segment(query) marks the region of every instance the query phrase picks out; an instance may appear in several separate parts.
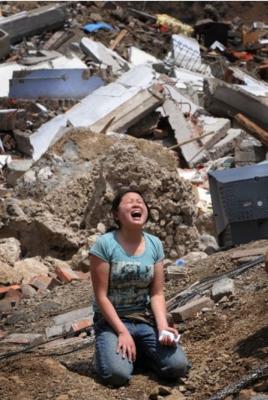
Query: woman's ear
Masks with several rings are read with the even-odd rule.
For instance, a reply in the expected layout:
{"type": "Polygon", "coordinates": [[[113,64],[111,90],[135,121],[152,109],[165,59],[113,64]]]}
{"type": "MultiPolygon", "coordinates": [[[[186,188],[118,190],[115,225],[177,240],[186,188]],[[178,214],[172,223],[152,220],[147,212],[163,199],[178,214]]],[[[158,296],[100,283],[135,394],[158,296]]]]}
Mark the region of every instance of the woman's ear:
{"type": "Polygon", "coordinates": [[[113,214],[114,221],[117,222],[119,221],[118,214],[118,212],[116,211],[114,211],[113,214]]]}

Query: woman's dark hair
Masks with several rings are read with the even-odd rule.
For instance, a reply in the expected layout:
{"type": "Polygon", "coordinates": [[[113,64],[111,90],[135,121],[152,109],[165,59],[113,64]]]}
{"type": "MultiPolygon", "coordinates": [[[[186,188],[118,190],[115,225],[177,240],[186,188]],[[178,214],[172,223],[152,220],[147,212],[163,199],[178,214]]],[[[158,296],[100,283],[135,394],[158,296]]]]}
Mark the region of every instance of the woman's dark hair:
{"type": "MultiPolygon", "coordinates": [[[[114,198],[112,202],[111,211],[113,213],[117,211],[124,195],[128,193],[137,193],[143,200],[147,209],[148,215],[146,222],[147,222],[150,216],[150,211],[149,207],[142,194],[140,191],[128,188],[124,188],[126,189],[121,189],[114,198]]],[[[107,229],[107,232],[117,229],[116,227],[111,227],[107,229]]],[[[115,220],[116,224],[120,226],[119,222],[115,220]]]]}

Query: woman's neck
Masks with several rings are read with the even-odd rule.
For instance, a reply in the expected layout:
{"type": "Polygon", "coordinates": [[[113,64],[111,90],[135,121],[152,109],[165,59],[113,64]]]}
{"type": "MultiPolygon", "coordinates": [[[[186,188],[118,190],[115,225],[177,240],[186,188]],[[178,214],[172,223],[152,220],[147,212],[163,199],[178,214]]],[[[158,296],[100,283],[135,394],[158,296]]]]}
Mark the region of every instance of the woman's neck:
{"type": "Polygon", "coordinates": [[[131,243],[131,242],[134,243],[140,242],[143,236],[143,232],[142,229],[136,229],[130,230],[132,229],[126,229],[123,227],[121,227],[118,232],[120,238],[125,241],[131,243]]]}

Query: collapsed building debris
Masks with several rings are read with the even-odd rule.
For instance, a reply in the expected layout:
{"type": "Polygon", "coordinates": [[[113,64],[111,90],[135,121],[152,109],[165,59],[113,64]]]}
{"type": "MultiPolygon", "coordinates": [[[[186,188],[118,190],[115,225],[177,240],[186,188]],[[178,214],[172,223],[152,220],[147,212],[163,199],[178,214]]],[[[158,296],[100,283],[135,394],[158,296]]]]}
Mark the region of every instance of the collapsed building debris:
{"type": "MultiPolygon", "coordinates": [[[[109,213],[112,199],[119,188],[129,186],[142,191],[151,209],[151,218],[146,229],[160,237],[165,247],[168,308],[181,332],[194,366],[189,376],[179,387],[175,398],[202,400],[245,373],[247,369],[257,366],[259,354],[249,353],[246,359],[236,353],[236,338],[244,339],[254,330],[260,340],[265,336],[264,321],[267,290],[260,273],[266,245],[221,253],[216,238],[221,246],[236,244],[237,238],[247,235],[246,244],[255,236],[255,229],[243,229],[253,211],[248,202],[236,203],[232,189],[227,192],[233,209],[242,208],[246,215],[240,212],[238,221],[230,218],[230,225],[239,224],[239,235],[228,227],[222,232],[214,229],[208,172],[212,175],[224,169],[237,175],[239,183],[243,181],[243,169],[230,168],[262,162],[265,170],[268,146],[266,111],[267,84],[260,79],[267,79],[266,45],[267,25],[256,23],[249,27],[240,20],[224,21],[221,17],[222,4],[216,9],[206,4],[206,16],[195,10],[201,19],[188,25],[186,11],[182,20],[158,13],[141,11],[127,5],[110,2],[74,3],[51,5],[13,15],[8,3],[1,5],[0,32],[1,81],[0,94],[0,275],[0,340],[0,360],[4,361],[22,351],[45,355],[82,349],[92,343],[92,311],[88,294],[91,289],[88,254],[88,248],[113,222],[109,213]],[[15,352],[6,352],[7,346],[15,346],[15,352]],[[233,259],[238,267],[229,270],[233,259]]],[[[267,207],[260,188],[247,192],[257,205],[259,214],[267,207]]],[[[4,394],[16,391],[5,377],[4,394]]],[[[150,398],[159,399],[163,392],[156,389],[150,398]]],[[[78,360],[71,359],[68,366],[71,370],[78,360]]],[[[92,381],[88,371],[87,353],[86,379],[92,381]]],[[[262,178],[253,174],[256,185],[262,178]]],[[[259,229],[266,234],[266,223],[259,229]]],[[[32,398],[36,397],[35,388],[31,388],[32,398]]],[[[7,366],[0,374],[9,374],[7,366]]],[[[239,385],[229,396],[240,391],[239,385]]]]}
{"type": "Polygon", "coordinates": [[[9,17],[1,18],[0,21],[0,29],[1,29],[9,34],[9,39],[12,44],[17,42],[21,40],[25,37],[29,37],[42,32],[48,29],[55,29],[59,28],[63,25],[67,18],[66,6],[65,4],[61,5],[60,4],[56,5],[48,5],[32,10],[28,12],[25,11],[9,17]]]}

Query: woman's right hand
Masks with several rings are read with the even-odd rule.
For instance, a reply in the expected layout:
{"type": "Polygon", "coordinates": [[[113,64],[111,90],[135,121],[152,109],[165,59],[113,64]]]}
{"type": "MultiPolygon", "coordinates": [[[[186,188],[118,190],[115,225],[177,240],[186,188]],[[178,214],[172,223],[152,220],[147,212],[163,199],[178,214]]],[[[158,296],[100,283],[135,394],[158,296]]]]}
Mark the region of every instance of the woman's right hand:
{"type": "Polygon", "coordinates": [[[136,359],[136,348],[135,343],[132,337],[128,331],[123,331],[125,332],[120,332],[118,335],[118,343],[116,351],[119,355],[120,350],[122,353],[122,358],[123,358],[127,357],[130,362],[134,362],[136,359]]]}

